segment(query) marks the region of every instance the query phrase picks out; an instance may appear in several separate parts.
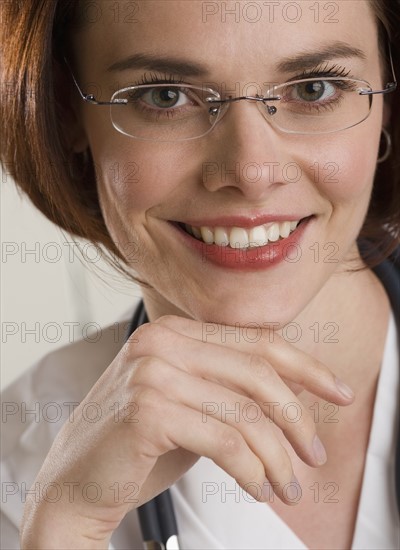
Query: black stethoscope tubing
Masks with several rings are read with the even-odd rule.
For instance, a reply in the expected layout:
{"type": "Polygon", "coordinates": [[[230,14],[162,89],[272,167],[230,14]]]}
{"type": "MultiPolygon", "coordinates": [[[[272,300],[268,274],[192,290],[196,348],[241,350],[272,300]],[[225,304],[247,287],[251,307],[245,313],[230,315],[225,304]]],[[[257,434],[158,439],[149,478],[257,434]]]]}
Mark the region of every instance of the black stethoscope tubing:
{"type": "MultiPolygon", "coordinates": [[[[179,546],[177,537],[178,533],[177,524],[171,495],[168,488],[160,494],[138,508],[138,515],[144,544],[146,549],[151,550],[179,550],[179,546]]],[[[141,300],[131,320],[124,340],[127,341],[131,334],[142,324],[149,322],[144,306],[141,300]]]]}

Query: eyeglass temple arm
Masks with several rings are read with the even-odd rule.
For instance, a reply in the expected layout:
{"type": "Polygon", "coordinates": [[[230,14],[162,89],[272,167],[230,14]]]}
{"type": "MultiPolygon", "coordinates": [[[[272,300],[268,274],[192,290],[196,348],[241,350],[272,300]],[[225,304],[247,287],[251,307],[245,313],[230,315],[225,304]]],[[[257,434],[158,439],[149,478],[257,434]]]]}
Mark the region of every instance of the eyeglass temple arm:
{"type": "Polygon", "coordinates": [[[393,61],[391,48],[390,41],[388,43],[389,59],[392,73],[393,77],[393,82],[391,82],[387,83],[385,88],[381,90],[364,90],[360,92],[360,96],[361,95],[386,94],[395,91],[397,88],[397,82],[393,61]]]}
{"type": "Polygon", "coordinates": [[[105,102],[97,101],[93,94],[84,94],[80,88],[75,77],[69,64],[65,56],[64,57],[64,61],[68,68],[77,89],[82,99],[89,103],[96,105],[112,105],[117,103],[120,104],[126,104],[129,102],[125,99],[117,99],[113,101],[109,102],[105,102]]]}
{"type": "Polygon", "coordinates": [[[386,94],[395,91],[397,87],[397,82],[389,82],[391,83],[387,83],[386,88],[382,90],[363,90],[359,92],[359,95],[367,95],[382,94],[386,94]]]}

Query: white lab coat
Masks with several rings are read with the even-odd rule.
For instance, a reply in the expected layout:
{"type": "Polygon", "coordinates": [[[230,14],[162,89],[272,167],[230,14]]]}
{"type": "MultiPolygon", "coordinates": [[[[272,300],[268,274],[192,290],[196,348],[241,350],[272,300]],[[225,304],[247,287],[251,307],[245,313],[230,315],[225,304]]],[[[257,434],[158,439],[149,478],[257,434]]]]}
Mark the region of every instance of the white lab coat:
{"type": "MultiPolygon", "coordinates": [[[[1,462],[2,495],[1,508],[1,550],[19,549],[19,526],[22,518],[25,492],[30,489],[58,431],[69,416],[71,404],[80,402],[123,346],[127,324],[133,313],[133,309],[119,320],[121,329],[117,338],[115,324],[102,331],[101,339],[96,343],[80,340],[52,352],[36,363],[2,393],[3,411],[1,462]]],[[[307,549],[305,545],[268,505],[256,502],[240,489],[232,478],[208,458],[202,457],[171,489],[180,535],[181,547],[189,549],[307,549]],[[226,489],[224,497],[221,488],[226,489]]],[[[400,529],[394,489],[394,474],[393,467],[398,413],[399,363],[397,338],[394,320],[391,316],[379,381],[356,526],[352,549],[400,549],[400,529]]],[[[126,515],[112,537],[110,549],[143,549],[136,509],[126,515]]]]}

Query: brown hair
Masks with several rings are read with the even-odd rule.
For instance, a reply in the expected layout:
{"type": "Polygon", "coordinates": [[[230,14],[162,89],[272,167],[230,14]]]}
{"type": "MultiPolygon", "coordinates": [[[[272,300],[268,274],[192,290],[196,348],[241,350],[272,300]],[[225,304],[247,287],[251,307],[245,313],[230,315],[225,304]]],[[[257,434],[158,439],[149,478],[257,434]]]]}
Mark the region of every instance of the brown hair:
{"type": "MultiPolygon", "coordinates": [[[[0,3],[1,41],[2,47],[0,120],[3,136],[0,152],[0,162],[38,209],[50,220],[73,236],[82,237],[101,247],[108,262],[131,279],[131,273],[125,269],[126,263],[107,230],[98,200],[94,165],[90,154],[77,154],[70,151],[61,122],[71,115],[65,96],[55,95],[54,90],[70,89],[71,81],[62,59],[62,47],[70,26],[78,24],[77,9],[81,2],[70,0],[13,0],[0,3]]],[[[387,95],[384,101],[389,101],[392,111],[389,132],[392,138],[393,149],[389,158],[377,166],[369,210],[358,239],[367,239],[371,245],[362,252],[366,265],[373,267],[394,251],[400,241],[400,85],[396,92],[387,95]]],[[[387,53],[387,37],[389,33],[396,76],[400,77],[400,0],[370,0],[379,25],[379,42],[386,82],[391,79],[387,53]]]]}

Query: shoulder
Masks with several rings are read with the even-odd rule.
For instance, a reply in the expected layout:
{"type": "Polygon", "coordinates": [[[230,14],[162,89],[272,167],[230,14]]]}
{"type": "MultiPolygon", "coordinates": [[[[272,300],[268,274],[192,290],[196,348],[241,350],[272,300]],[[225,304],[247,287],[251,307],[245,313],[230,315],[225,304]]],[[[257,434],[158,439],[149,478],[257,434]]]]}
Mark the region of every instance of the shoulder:
{"type": "Polygon", "coordinates": [[[81,339],[60,348],[46,355],[28,368],[26,372],[1,392],[2,410],[2,434],[1,459],[2,491],[5,490],[1,504],[2,519],[17,527],[21,519],[26,493],[30,488],[58,432],[77,406],[123,347],[128,327],[133,313],[136,308],[132,307],[113,323],[101,329],[94,341],[81,339]]]}

